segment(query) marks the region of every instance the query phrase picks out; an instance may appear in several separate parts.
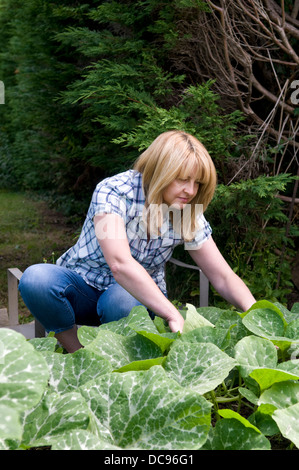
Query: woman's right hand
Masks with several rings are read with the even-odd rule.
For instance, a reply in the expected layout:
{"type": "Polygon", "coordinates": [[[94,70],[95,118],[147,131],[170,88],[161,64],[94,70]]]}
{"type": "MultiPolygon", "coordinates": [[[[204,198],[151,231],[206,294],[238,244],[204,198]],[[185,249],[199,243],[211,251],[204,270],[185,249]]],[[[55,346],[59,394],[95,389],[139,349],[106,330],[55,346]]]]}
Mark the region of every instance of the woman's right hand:
{"type": "Polygon", "coordinates": [[[168,320],[168,324],[172,332],[176,332],[180,331],[181,334],[183,331],[184,322],[184,318],[178,313],[175,317],[168,320]]]}

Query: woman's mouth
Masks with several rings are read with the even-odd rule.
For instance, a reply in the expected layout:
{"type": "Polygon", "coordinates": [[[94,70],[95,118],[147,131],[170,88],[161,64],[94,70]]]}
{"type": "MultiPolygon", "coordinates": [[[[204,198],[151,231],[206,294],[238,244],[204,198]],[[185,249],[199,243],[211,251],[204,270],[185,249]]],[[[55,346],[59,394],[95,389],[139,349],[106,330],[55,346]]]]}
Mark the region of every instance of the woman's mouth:
{"type": "Polygon", "coordinates": [[[183,203],[188,203],[189,199],[187,198],[181,197],[177,198],[183,203]]]}

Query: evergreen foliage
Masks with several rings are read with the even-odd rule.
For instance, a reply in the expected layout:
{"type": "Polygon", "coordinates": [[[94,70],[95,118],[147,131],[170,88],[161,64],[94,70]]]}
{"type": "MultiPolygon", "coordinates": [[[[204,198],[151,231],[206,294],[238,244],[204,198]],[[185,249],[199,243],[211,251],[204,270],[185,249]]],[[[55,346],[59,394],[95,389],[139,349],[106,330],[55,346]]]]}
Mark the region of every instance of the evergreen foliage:
{"type": "MultiPolygon", "coordinates": [[[[1,73],[6,85],[6,104],[1,115],[1,144],[6,141],[9,145],[9,155],[5,156],[5,152],[1,152],[1,165],[6,164],[0,180],[4,183],[14,184],[21,188],[46,190],[53,188],[66,187],[71,173],[75,176],[74,166],[83,166],[77,157],[80,153],[79,148],[82,144],[82,134],[72,131],[76,125],[78,110],[73,106],[58,106],[56,100],[58,94],[77,74],[77,60],[72,50],[66,48],[62,49],[55,39],[55,32],[64,27],[65,19],[60,7],[56,8],[60,2],[46,2],[42,0],[34,0],[27,3],[4,0],[1,4],[1,12],[5,12],[5,26],[0,31],[8,31],[5,46],[1,52],[1,73]],[[10,69],[8,74],[8,64],[10,69]]],[[[80,22],[79,11],[76,16],[76,22],[80,22]]],[[[75,21],[71,16],[66,23],[75,21]]]]}
{"type": "Polygon", "coordinates": [[[164,5],[157,1],[93,2],[78,6],[75,2],[45,2],[41,0],[33,0],[24,4],[4,0],[3,7],[7,13],[1,17],[6,27],[6,45],[1,54],[1,76],[12,79],[12,86],[8,86],[4,116],[9,125],[7,132],[2,128],[3,137],[8,138],[12,155],[8,158],[2,157],[16,182],[24,188],[66,190],[76,187],[77,178],[88,173],[88,168],[99,168],[98,175],[105,175],[128,168],[137,157],[139,151],[147,146],[160,132],[173,128],[183,128],[197,135],[209,149],[215,159],[228,159],[235,126],[240,118],[238,111],[227,116],[217,104],[217,97],[210,89],[211,83],[194,84],[185,83],[184,76],[172,74],[167,63],[167,51],[170,46],[169,24],[174,21],[174,16],[191,2],[175,2],[171,5],[164,5]],[[6,69],[11,61],[10,73],[6,69]]]}
{"type": "Polygon", "coordinates": [[[292,286],[289,260],[281,256],[286,245],[289,256],[295,253],[295,241],[299,234],[295,226],[291,227],[290,237],[286,237],[286,226],[288,219],[283,210],[283,202],[276,197],[279,192],[283,193],[292,175],[282,174],[274,177],[260,176],[255,179],[244,181],[227,186],[222,184],[218,186],[214,199],[208,210],[208,217],[213,221],[214,235],[222,248],[223,255],[231,261],[233,269],[247,284],[255,293],[258,298],[264,297],[270,299],[284,298],[292,286]],[[283,283],[279,286],[278,277],[282,275],[283,283]]]}

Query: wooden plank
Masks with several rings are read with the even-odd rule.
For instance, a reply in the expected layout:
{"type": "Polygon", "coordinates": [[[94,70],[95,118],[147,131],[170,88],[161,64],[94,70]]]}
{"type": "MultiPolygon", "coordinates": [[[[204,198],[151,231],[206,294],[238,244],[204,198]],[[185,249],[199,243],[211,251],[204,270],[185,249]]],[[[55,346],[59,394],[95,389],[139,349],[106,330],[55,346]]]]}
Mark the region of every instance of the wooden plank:
{"type": "Polygon", "coordinates": [[[8,280],[8,317],[10,326],[15,326],[19,324],[18,313],[18,283],[22,276],[22,272],[17,268],[9,268],[7,272],[8,280]]]}
{"type": "Polygon", "coordinates": [[[7,327],[9,326],[8,317],[7,309],[6,308],[2,308],[1,310],[0,308],[0,327],[7,327]]]}
{"type": "Polygon", "coordinates": [[[21,324],[9,327],[11,329],[22,334],[27,339],[32,339],[36,337],[35,332],[35,323],[33,320],[33,322],[25,324],[21,324]]]}
{"type": "Polygon", "coordinates": [[[18,268],[10,268],[9,267],[8,271],[11,275],[12,274],[19,282],[23,274],[22,271],[18,268]]]}
{"type": "Polygon", "coordinates": [[[23,273],[17,268],[10,268],[7,270],[8,282],[8,309],[0,309],[0,327],[7,327],[15,330],[21,333],[28,339],[36,337],[45,337],[45,331],[42,325],[36,320],[28,324],[20,325],[18,315],[18,283],[21,278],[23,273]]]}
{"type": "Polygon", "coordinates": [[[208,279],[202,271],[200,269],[200,279],[199,283],[200,295],[200,307],[207,307],[209,304],[209,281],[208,279]]]}
{"type": "Polygon", "coordinates": [[[209,298],[209,280],[198,266],[194,265],[187,264],[178,260],[174,258],[170,258],[169,262],[181,267],[196,270],[199,272],[199,303],[200,307],[204,307],[208,306],[209,298]]]}

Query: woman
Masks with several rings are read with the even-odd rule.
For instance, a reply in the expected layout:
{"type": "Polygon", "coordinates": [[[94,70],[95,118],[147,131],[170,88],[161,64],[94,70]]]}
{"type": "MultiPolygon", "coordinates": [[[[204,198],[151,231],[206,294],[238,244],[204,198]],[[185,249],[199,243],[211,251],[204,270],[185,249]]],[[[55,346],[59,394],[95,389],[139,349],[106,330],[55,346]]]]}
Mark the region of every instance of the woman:
{"type": "Polygon", "coordinates": [[[57,338],[69,353],[81,348],[77,335],[77,324],[97,325],[127,316],[135,305],[143,305],[147,307],[151,316],[155,314],[165,319],[172,331],[182,331],[184,321],[179,312],[167,298],[164,276],[165,263],[171,256],[175,246],[183,243],[197,265],[201,268],[217,291],[229,302],[245,312],[255,301],[245,284],[232,270],[223,258],[211,236],[211,228],[203,214],[213,196],[216,185],[216,173],[214,165],[207,151],[195,137],[180,131],[169,131],[158,136],[145,152],[140,155],[133,169],[105,179],[96,186],[78,242],[59,258],[56,265],[40,264],[29,267],[22,276],[19,287],[26,305],[47,331],[54,331],[57,338]]]}

